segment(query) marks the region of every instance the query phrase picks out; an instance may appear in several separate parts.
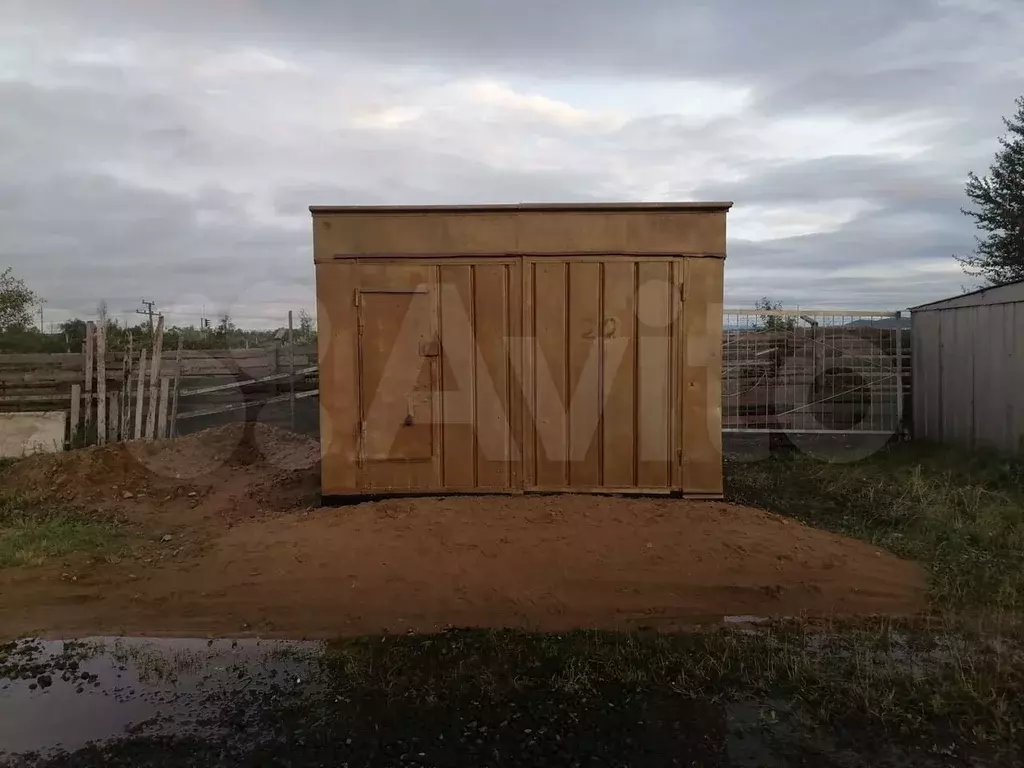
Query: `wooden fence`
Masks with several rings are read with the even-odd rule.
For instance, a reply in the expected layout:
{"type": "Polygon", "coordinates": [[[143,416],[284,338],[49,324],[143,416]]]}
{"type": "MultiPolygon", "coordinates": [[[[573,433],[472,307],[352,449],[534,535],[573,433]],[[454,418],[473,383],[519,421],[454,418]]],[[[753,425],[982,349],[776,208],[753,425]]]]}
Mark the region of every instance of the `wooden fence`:
{"type": "Polygon", "coordinates": [[[195,350],[163,349],[158,327],[153,350],[128,347],[122,352],[108,353],[102,331],[90,327],[83,353],[0,355],[0,412],[63,410],[69,413],[68,445],[80,445],[128,439],[161,439],[195,422],[206,423],[217,416],[270,403],[291,403],[317,394],[315,345],[294,346],[283,343],[255,349],[195,350]]]}

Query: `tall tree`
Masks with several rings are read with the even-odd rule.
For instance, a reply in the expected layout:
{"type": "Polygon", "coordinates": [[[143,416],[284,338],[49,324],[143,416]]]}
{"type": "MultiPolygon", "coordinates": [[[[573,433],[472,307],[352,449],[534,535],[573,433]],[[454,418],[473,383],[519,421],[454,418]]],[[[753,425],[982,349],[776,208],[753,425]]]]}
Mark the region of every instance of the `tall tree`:
{"type": "Polygon", "coordinates": [[[1024,96],[1016,100],[1017,110],[1013,118],[1003,120],[1008,132],[999,139],[1000,148],[987,176],[980,177],[970,172],[965,189],[974,209],[961,209],[964,214],[974,219],[977,226],[985,235],[977,237],[977,245],[974,255],[957,258],[965,272],[971,275],[983,277],[991,283],[996,284],[1024,279],[1024,96]]]}
{"type": "Polygon", "coordinates": [[[24,329],[32,323],[31,308],[39,301],[39,297],[25,285],[24,281],[13,276],[11,267],[0,273],[0,330],[24,329]]]}

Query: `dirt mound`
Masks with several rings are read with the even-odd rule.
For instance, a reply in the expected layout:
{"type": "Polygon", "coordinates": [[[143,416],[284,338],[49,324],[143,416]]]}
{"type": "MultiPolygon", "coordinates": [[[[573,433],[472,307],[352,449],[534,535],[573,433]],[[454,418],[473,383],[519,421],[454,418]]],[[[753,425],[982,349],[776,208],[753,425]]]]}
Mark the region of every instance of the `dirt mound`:
{"type": "Polygon", "coordinates": [[[249,495],[272,500],[277,509],[288,508],[295,494],[287,492],[293,486],[300,486],[305,493],[319,460],[319,445],[317,441],[263,424],[248,423],[223,426],[172,439],[155,442],[135,441],[97,446],[56,454],[36,455],[18,462],[3,474],[4,488],[32,496],[84,506],[97,505],[106,508],[137,505],[144,500],[160,503],[204,497],[211,493],[222,496],[227,489],[231,495],[249,495]]]}
{"type": "Polygon", "coordinates": [[[198,635],[250,633],[309,637],[410,630],[431,631],[447,626],[512,626],[556,630],[578,627],[673,627],[735,615],[763,616],[913,614],[925,607],[925,579],[921,568],[868,545],[753,509],[724,503],[569,496],[465,497],[390,500],[336,509],[325,508],[238,522],[187,562],[161,563],[143,573],[136,564],[94,571],[70,585],[32,575],[0,575],[0,616],[4,631],[181,633],[198,635]]]}

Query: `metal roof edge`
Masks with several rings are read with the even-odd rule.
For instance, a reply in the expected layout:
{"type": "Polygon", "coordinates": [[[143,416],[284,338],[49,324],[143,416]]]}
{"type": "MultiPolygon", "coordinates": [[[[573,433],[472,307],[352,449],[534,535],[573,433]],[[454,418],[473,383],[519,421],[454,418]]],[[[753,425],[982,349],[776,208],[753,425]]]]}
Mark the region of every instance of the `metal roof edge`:
{"type": "Polygon", "coordinates": [[[975,290],[908,308],[908,311],[912,312],[929,309],[935,309],[940,305],[959,300],[968,297],[983,294],[995,290],[1020,284],[1024,284],[1024,280],[1015,280],[1009,282],[993,285],[985,286],[975,290]]]}
{"type": "Polygon", "coordinates": [[[531,212],[554,212],[565,211],[588,212],[643,211],[662,211],[727,212],[734,204],[730,201],[710,201],[708,202],[647,202],[571,203],[536,203],[457,205],[343,205],[339,206],[321,205],[311,205],[308,210],[313,214],[338,213],[435,213],[448,212],[459,213],[524,211],[531,212]]]}

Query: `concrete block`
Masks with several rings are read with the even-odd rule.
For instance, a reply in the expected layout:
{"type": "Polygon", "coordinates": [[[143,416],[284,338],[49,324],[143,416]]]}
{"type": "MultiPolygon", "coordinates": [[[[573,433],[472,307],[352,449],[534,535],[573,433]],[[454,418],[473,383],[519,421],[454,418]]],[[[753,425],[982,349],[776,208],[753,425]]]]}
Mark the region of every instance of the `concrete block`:
{"type": "Polygon", "coordinates": [[[19,457],[34,453],[51,453],[63,450],[67,413],[63,411],[51,411],[47,412],[32,412],[0,413],[0,458],[19,457]]]}

